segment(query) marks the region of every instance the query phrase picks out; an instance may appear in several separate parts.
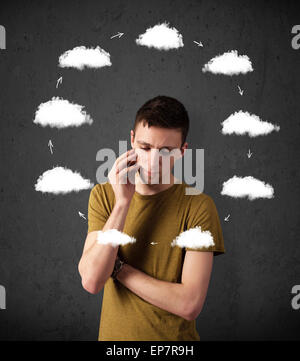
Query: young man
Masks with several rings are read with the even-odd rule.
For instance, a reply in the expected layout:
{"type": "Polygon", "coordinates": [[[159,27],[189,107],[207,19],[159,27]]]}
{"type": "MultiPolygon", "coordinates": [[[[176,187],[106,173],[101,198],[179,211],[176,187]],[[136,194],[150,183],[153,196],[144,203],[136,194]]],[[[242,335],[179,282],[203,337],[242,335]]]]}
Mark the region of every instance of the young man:
{"type": "Polygon", "coordinates": [[[161,156],[157,157],[159,150],[163,156],[173,149],[179,150],[182,157],[187,146],[186,139],[189,126],[189,118],[184,106],[174,98],[159,95],[145,103],[137,112],[134,128],[131,132],[131,150],[118,157],[108,176],[108,182],[98,184],[91,190],[88,208],[88,233],[80,262],[78,267],[84,289],[93,294],[97,294],[104,286],[104,291],[98,341],[191,341],[200,340],[195,321],[203,307],[208,289],[214,256],[225,253],[223,236],[216,207],[211,197],[203,193],[187,195],[184,188],[191,186],[177,180],[171,172],[174,165],[174,158],[170,158],[171,165],[166,171],[162,166],[161,156]],[[136,240],[121,245],[103,242],[109,230],[115,230],[114,237],[136,240]],[[135,183],[121,184],[120,179],[133,172],[135,183]],[[170,179],[168,185],[161,181],[168,171],[170,179]],[[209,238],[213,243],[200,243],[209,238]],[[183,242],[189,239],[190,245],[183,242]]]}

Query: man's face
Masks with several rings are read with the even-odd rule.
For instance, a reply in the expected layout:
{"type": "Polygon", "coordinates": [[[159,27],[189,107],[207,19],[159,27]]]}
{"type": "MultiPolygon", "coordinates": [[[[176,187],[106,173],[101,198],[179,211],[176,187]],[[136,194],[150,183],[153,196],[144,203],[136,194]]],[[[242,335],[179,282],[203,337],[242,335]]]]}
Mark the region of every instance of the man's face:
{"type": "Polygon", "coordinates": [[[182,141],[182,134],[180,129],[174,129],[162,128],[154,126],[148,127],[148,123],[144,126],[142,122],[139,122],[136,128],[135,135],[131,129],[131,144],[138,156],[137,161],[140,166],[140,175],[143,181],[147,184],[156,184],[161,183],[166,184],[170,182],[170,176],[176,160],[183,156],[184,150],[187,146],[186,142],[181,149],[182,141]]]}

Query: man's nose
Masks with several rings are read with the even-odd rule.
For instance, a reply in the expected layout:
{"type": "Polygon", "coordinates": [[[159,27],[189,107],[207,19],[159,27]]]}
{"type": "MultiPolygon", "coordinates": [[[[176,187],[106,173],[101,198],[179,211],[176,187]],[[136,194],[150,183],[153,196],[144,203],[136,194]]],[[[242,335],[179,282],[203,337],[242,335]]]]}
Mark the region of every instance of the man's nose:
{"type": "Polygon", "coordinates": [[[159,165],[161,156],[160,157],[159,149],[153,149],[152,147],[150,154],[149,163],[152,170],[155,170],[156,168],[154,167],[157,167],[157,170],[159,169],[159,165]]]}

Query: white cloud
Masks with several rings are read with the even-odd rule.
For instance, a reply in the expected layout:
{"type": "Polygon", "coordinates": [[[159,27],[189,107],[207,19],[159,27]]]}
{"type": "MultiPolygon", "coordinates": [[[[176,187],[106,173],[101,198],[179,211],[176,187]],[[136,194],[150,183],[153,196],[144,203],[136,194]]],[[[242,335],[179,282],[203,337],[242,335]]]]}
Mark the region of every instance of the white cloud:
{"type": "Polygon", "coordinates": [[[161,50],[167,50],[175,48],[184,47],[182,36],[177,29],[169,27],[169,23],[164,23],[155,25],[155,26],[148,28],[144,34],[140,34],[136,41],[137,45],[141,45],[146,46],[150,48],[152,47],[161,50]]]}
{"type": "Polygon", "coordinates": [[[97,236],[97,243],[102,244],[109,244],[115,247],[119,245],[123,246],[124,245],[137,242],[136,241],[135,237],[131,237],[127,234],[116,229],[108,229],[110,230],[102,231],[103,230],[98,231],[97,236]]]}
{"type": "Polygon", "coordinates": [[[66,67],[73,67],[82,70],[86,67],[89,68],[98,68],[106,66],[111,66],[110,55],[109,53],[102,49],[98,46],[95,48],[87,48],[84,46],[79,46],[72,49],[73,50],[68,50],[59,57],[59,66],[63,68],[66,67]]]}
{"type": "Polygon", "coordinates": [[[206,248],[214,245],[214,241],[210,231],[203,231],[201,230],[201,226],[196,226],[180,233],[171,243],[171,246],[178,246],[182,248],[184,247],[193,248],[202,248],[202,247],[206,248]]]}
{"type": "Polygon", "coordinates": [[[274,190],[271,185],[266,183],[251,176],[241,177],[235,176],[223,183],[223,188],[220,195],[226,195],[231,197],[238,198],[248,197],[249,200],[253,200],[259,198],[274,198],[274,190]]]}
{"type": "Polygon", "coordinates": [[[224,134],[233,134],[242,135],[247,134],[251,137],[255,137],[261,135],[266,135],[273,131],[279,131],[280,127],[278,125],[274,125],[266,121],[262,121],[257,115],[252,114],[252,115],[248,112],[244,112],[241,110],[232,114],[225,120],[221,123],[223,127],[221,132],[224,134]]]}
{"type": "Polygon", "coordinates": [[[232,51],[226,52],[221,55],[216,56],[213,58],[206,64],[202,67],[202,72],[210,72],[216,74],[232,75],[236,75],[241,73],[244,74],[253,71],[252,64],[248,56],[246,55],[238,55],[237,49],[232,51]]]}
{"type": "Polygon", "coordinates": [[[71,103],[67,100],[62,99],[58,97],[53,97],[50,101],[40,104],[35,114],[35,118],[33,122],[36,124],[39,124],[44,127],[48,126],[52,127],[63,128],[73,126],[78,127],[86,123],[91,124],[93,123],[93,119],[83,110],[83,106],[77,104],[71,103]]]}
{"type": "Polygon", "coordinates": [[[41,175],[40,175],[35,185],[35,190],[45,193],[64,194],[74,191],[78,192],[78,191],[92,188],[94,185],[88,179],[84,179],[80,174],[81,173],[62,167],[57,167],[46,171],[41,175]]]}

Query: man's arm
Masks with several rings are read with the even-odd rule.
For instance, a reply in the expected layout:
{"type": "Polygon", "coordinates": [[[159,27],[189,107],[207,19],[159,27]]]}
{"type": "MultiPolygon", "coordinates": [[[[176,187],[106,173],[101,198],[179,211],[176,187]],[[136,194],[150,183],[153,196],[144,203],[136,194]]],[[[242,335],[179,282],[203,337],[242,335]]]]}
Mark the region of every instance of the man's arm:
{"type": "MultiPolygon", "coordinates": [[[[111,244],[99,244],[96,239],[98,231],[93,231],[88,234],[86,238],[85,243],[80,261],[78,265],[78,270],[82,280],[82,286],[89,292],[93,294],[100,292],[113,270],[119,246],[114,246],[111,244]]],[[[135,184],[132,184],[130,181],[124,182],[131,172],[136,172],[138,168],[136,160],[137,156],[132,148],[118,157],[108,175],[109,182],[111,183],[115,196],[115,205],[111,213],[103,227],[103,221],[100,222],[102,231],[106,231],[110,229],[115,229],[119,231],[123,230],[130,203],[135,191],[135,184]]]]}
{"type": "Polygon", "coordinates": [[[125,263],[116,277],[122,284],[144,300],[160,308],[170,312],[190,321],[196,319],[202,309],[207,293],[213,262],[213,252],[208,252],[186,251],[182,273],[181,283],[176,283],[164,281],[156,279],[137,269],[125,263]]]}
{"type": "MultiPolygon", "coordinates": [[[[82,285],[84,289],[93,294],[100,292],[113,270],[119,246],[113,246],[110,244],[99,244],[96,239],[98,231],[93,231],[87,235],[82,255],[79,263],[78,268],[82,281],[82,285]]],[[[103,231],[111,229],[123,230],[124,225],[130,203],[116,203],[109,217],[102,230],[103,231]]]]}

